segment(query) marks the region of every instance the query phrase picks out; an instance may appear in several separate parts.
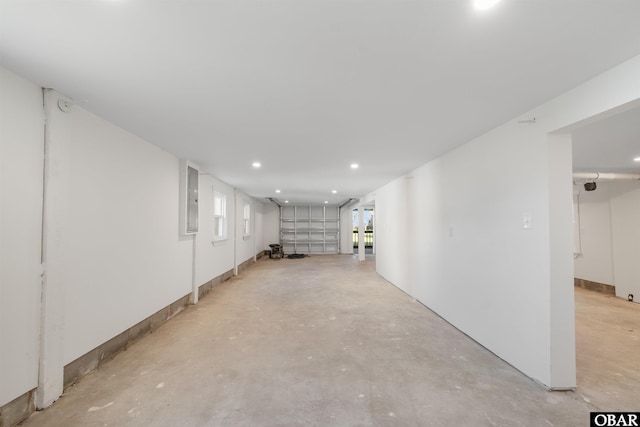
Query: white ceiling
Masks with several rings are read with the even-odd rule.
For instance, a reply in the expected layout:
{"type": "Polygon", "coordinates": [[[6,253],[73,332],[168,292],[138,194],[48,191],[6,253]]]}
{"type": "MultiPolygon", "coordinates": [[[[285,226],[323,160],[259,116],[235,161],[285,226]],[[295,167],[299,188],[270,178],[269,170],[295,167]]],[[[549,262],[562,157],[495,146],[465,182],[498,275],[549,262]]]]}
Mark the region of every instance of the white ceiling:
{"type": "Polygon", "coordinates": [[[635,162],[633,158],[640,158],[640,108],[633,109],[579,128],[572,133],[574,171],[585,172],[640,173],[640,162],[635,162]]]}
{"type": "Polygon", "coordinates": [[[180,157],[195,161],[210,173],[256,197],[272,197],[276,188],[283,190],[278,198],[302,203],[339,202],[348,197],[358,197],[510,119],[640,53],[640,0],[503,0],[495,9],[480,13],[472,9],[470,0],[199,0],[0,0],[0,64],[44,87],[51,87],[72,98],[74,102],[180,157]],[[261,170],[252,170],[251,163],[257,160],[263,164],[261,170]],[[361,168],[353,172],[348,164],[358,161],[361,168]]]}

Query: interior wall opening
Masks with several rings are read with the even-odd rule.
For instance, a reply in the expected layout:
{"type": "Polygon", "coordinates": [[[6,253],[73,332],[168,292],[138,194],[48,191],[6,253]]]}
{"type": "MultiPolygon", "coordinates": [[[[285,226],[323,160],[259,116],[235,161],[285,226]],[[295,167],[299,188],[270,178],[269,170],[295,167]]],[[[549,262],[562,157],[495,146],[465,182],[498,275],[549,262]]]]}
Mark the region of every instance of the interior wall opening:
{"type": "Polygon", "coordinates": [[[630,360],[629,355],[640,352],[637,321],[640,315],[639,295],[640,291],[640,266],[637,256],[640,251],[640,225],[637,219],[640,208],[640,117],[640,106],[598,119],[572,131],[573,159],[574,271],[576,325],[576,375],[578,391],[585,398],[607,403],[608,410],[627,410],[634,405],[631,401],[640,389],[640,371],[630,360]]]}
{"type": "MultiPolygon", "coordinates": [[[[364,242],[365,254],[370,255],[375,254],[375,246],[374,217],[374,207],[365,207],[363,214],[364,242]]],[[[354,253],[357,253],[359,248],[359,228],[361,227],[358,210],[357,208],[352,210],[353,226],[352,228],[353,232],[353,238],[352,240],[354,253]]]]}

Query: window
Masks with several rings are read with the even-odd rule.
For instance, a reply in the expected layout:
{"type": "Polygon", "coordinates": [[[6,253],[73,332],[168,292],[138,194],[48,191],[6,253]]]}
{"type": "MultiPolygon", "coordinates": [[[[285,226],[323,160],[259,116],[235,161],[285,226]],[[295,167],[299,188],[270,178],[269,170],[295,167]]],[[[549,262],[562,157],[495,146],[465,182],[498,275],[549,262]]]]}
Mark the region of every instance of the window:
{"type": "Polygon", "coordinates": [[[245,201],[244,203],[243,216],[243,237],[249,237],[251,233],[251,206],[250,202],[245,201]]]}
{"type": "Polygon", "coordinates": [[[226,194],[214,190],[213,193],[214,206],[213,213],[214,218],[213,235],[213,241],[219,241],[227,239],[227,232],[226,209],[226,194]]]}

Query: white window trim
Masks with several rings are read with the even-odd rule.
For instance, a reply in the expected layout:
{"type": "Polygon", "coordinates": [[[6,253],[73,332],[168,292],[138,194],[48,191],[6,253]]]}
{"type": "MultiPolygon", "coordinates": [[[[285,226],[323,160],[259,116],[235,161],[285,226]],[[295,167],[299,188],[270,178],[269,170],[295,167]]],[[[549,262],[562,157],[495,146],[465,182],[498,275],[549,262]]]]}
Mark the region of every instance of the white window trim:
{"type": "Polygon", "coordinates": [[[252,230],[251,223],[251,210],[252,210],[250,201],[244,200],[243,209],[243,219],[242,224],[243,228],[242,230],[243,234],[242,235],[244,240],[250,239],[252,230]]]}
{"type": "Polygon", "coordinates": [[[213,201],[212,217],[213,221],[212,234],[212,241],[214,244],[223,242],[228,240],[228,225],[227,202],[227,196],[225,192],[219,191],[212,187],[213,201]],[[221,214],[217,214],[216,211],[217,198],[221,198],[222,203],[221,210],[222,210],[221,214]],[[216,233],[216,225],[219,219],[223,220],[221,225],[222,231],[221,235],[216,233]]]}

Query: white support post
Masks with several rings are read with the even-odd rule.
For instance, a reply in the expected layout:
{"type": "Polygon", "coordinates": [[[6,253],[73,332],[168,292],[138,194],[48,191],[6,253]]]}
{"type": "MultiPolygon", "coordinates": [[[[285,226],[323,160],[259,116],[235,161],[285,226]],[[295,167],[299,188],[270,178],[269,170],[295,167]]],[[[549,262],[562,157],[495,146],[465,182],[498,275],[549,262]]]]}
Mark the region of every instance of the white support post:
{"type": "Polygon", "coordinates": [[[239,217],[238,208],[238,189],[234,188],[233,214],[234,222],[233,227],[234,233],[233,237],[234,257],[234,276],[237,276],[239,272],[238,265],[238,232],[239,220],[238,215],[239,217]]]}
{"type": "Polygon", "coordinates": [[[365,234],[364,211],[364,207],[360,206],[358,208],[358,251],[359,261],[365,261],[365,234]]]}
{"type": "Polygon", "coordinates": [[[550,388],[557,390],[574,389],[576,385],[575,322],[573,271],[572,183],[572,140],[570,134],[549,135],[549,206],[550,226],[549,230],[550,260],[550,361],[551,369],[550,388]]]}
{"type": "Polygon", "coordinates": [[[198,303],[199,297],[199,291],[197,283],[196,274],[196,268],[197,264],[196,260],[197,250],[197,235],[195,234],[191,237],[193,238],[192,247],[192,292],[191,303],[195,305],[198,303]]]}
{"type": "Polygon", "coordinates": [[[375,212],[374,210],[372,217],[372,241],[373,239],[372,248],[372,252],[375,256],[376,250],[376,231],[375,216],[375,212]]]}
{"type": "Polygon", "coordinates": [[[44,203],[43,216],[42,257],[43,265],[41,307],[41,324],[38,385],[35,397],[35,405],[39,410],[48,407],[62,395],[64,380],[64,357],[63,352],[64,330],[64,286],[67,280],[69,266],[73,263],[68,259],[62,244],[62,237],[69,226],[70,174],[69,118],[72,113],[58,108],[58,100],[67,101],[53,90],[44,90],[45,127],[44,203]]]}

